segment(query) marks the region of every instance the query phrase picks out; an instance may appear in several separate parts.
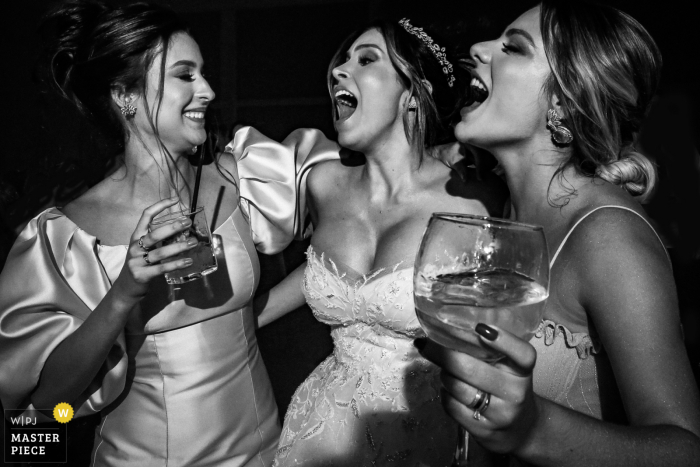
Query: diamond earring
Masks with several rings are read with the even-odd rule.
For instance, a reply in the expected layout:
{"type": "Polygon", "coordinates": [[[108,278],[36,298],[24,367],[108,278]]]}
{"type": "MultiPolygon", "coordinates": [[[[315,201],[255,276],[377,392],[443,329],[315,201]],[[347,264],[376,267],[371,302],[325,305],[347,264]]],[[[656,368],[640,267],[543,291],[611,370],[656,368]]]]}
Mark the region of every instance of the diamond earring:
{"type": "Polygon", "coordinates": [[[128,119],[133,118],[137,111],[136,107],[131,104],[131,97],[127,97],[126,99],[125,97],[125,102],[124,106],[120,106],[120,110],[123,116],[128,119]]]}

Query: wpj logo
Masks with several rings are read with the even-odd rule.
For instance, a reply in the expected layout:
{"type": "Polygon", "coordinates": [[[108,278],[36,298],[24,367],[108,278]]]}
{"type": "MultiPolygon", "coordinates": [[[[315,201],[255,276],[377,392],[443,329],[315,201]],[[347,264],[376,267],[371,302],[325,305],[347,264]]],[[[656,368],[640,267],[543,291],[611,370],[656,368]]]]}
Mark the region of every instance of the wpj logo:
{"type": "Polygon", "coordinates": [[[49,417],[43,415],[36,410],[5,410],[5,417],[7,421],[4,439],[4,461],[8,464],[14,463],[31,462],[37,463],[44,462],[67,462],[67,422],[73,418],[73,409],[68,404],[60,403],[54,409],[53,414],[56,422],[52,422],[49,417]]]}

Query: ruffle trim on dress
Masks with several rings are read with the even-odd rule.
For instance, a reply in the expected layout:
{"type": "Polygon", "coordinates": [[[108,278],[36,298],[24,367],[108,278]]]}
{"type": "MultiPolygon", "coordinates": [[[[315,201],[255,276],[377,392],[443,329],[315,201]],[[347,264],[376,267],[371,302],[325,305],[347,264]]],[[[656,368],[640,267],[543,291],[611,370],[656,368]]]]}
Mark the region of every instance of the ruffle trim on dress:
{"type": "Polygon", "coordinates": [[[593,338],[587,333],[573,333],[563,325],[554,323],[554,321],[543,319],[535,333],[535,338],[541,339],[544,338],[544,343],[548,346],[552,345],[557,337],[563,335],[567,347],[576,349],[579,358],[583,360],[587,359],[592,354],[599,354],[604,350],[598,339],[593,338]]]}

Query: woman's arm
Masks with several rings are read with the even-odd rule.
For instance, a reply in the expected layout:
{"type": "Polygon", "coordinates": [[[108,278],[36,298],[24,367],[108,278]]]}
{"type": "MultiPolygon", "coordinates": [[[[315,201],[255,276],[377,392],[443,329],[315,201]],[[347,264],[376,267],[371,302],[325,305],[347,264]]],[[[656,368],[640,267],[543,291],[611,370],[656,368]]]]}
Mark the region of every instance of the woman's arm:
{"type": "Polygon", "coordinates": [[[491,366],[465,355],[442,349],[431,343],[425,347],[424,354],[443,368],[443,383],[448,394],[445,400],[447,410],[486,448],[496,452],[508,452],[531,464],[547,466],[634,465],[696,465],[700,455],[700,401],[682,341],[673,280],[662,246],[647,225],[634,214],[618,210],[600,210],[578,227],[567,244],[570,267],[576,268],[579,302],[593,322],[613,367],[630,426],[617,425],[592,418],[536,396],[532,390],[532,372],[536,357],[534,349],[527,343],[504,331],[496,330],[495,334],[481,327],[483,343],[501,351],[509,357],[506,362],[491,366]],[[476,387],[492,394],[491,403],[480,422],[472,418],[473,411],[467,407],[476,396],[476,387]]]}
{"type": "Polygon", "coordinates": [[[290,312],[302,306],[305,302],[305,298],[302,291],[302,285],[306,263],[305,261],[289,275],[273,288],[255,298],[254,303],[254,309],[257,321],[258,328],[262,327],[276,320],[290,312]]]}
{"type": "MultiPolygon", "coordinates": [[[[124,266],[119,276],[112,287],[79,328],[58,345],[46,361],[36,388],[30,397],[33,406],[39,409],[53,408],[59,402],[73,403],[93,380],[126,323],[130,311],[141,299],[147,291],[149,281],[167,272],[185,267],[192,262],[189,258],[165,263],[148,265],[143,257],[145,252],[138,243],[142,235],[144,247],[149,248],[164,239],[188,227],[190,221],[184,224],[175,223],[148,233],[148,225],[152,218],[166,208],[177,203],[177,198],[161,201],[145,209],[132,236],[124,266]]],[[[148,254],[149,261],[154,263],[187,250],[193,247],[184,242],[176,242],[167,246],[151,250],[148,254]]]]}

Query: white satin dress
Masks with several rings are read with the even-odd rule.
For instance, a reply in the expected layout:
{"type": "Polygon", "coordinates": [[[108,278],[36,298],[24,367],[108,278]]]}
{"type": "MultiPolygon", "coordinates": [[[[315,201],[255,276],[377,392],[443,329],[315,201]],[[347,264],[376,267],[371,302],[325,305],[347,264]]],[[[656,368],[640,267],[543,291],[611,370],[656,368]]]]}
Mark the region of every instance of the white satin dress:
{"type": "MultiPolygon", "coordinates": [[[[338,147],[316,130],[297,130],[280,145],[248,127],[240,130],[226,150],[234,155],[239,167],[240,206],[213,233],[219,270],[203,279],[174,288],[162,280],[153,282],[147,295],[132,312],[129,321],[94,380],[77,401],[72,401],[77,417],[101,411],[103,419],[97,429],[92,461],[94,466],[268,466],[272,461],[280,432],[277,410],[266,370],[257,347],[251,302],[259,279],[259,266],[255,249],[269,254],[282,250],[303,226],[305,178],[309,168],[320,161],[338,157],[338,147]]],[[[46,359],[65,338],[77,329],[107,293],[123,266],[127,246],[105,246],[53,207],[32,219],[14,244],[0,278],[0,398],[5,409],[33,409],[28,397],[36,386],[46,359]]]]}

